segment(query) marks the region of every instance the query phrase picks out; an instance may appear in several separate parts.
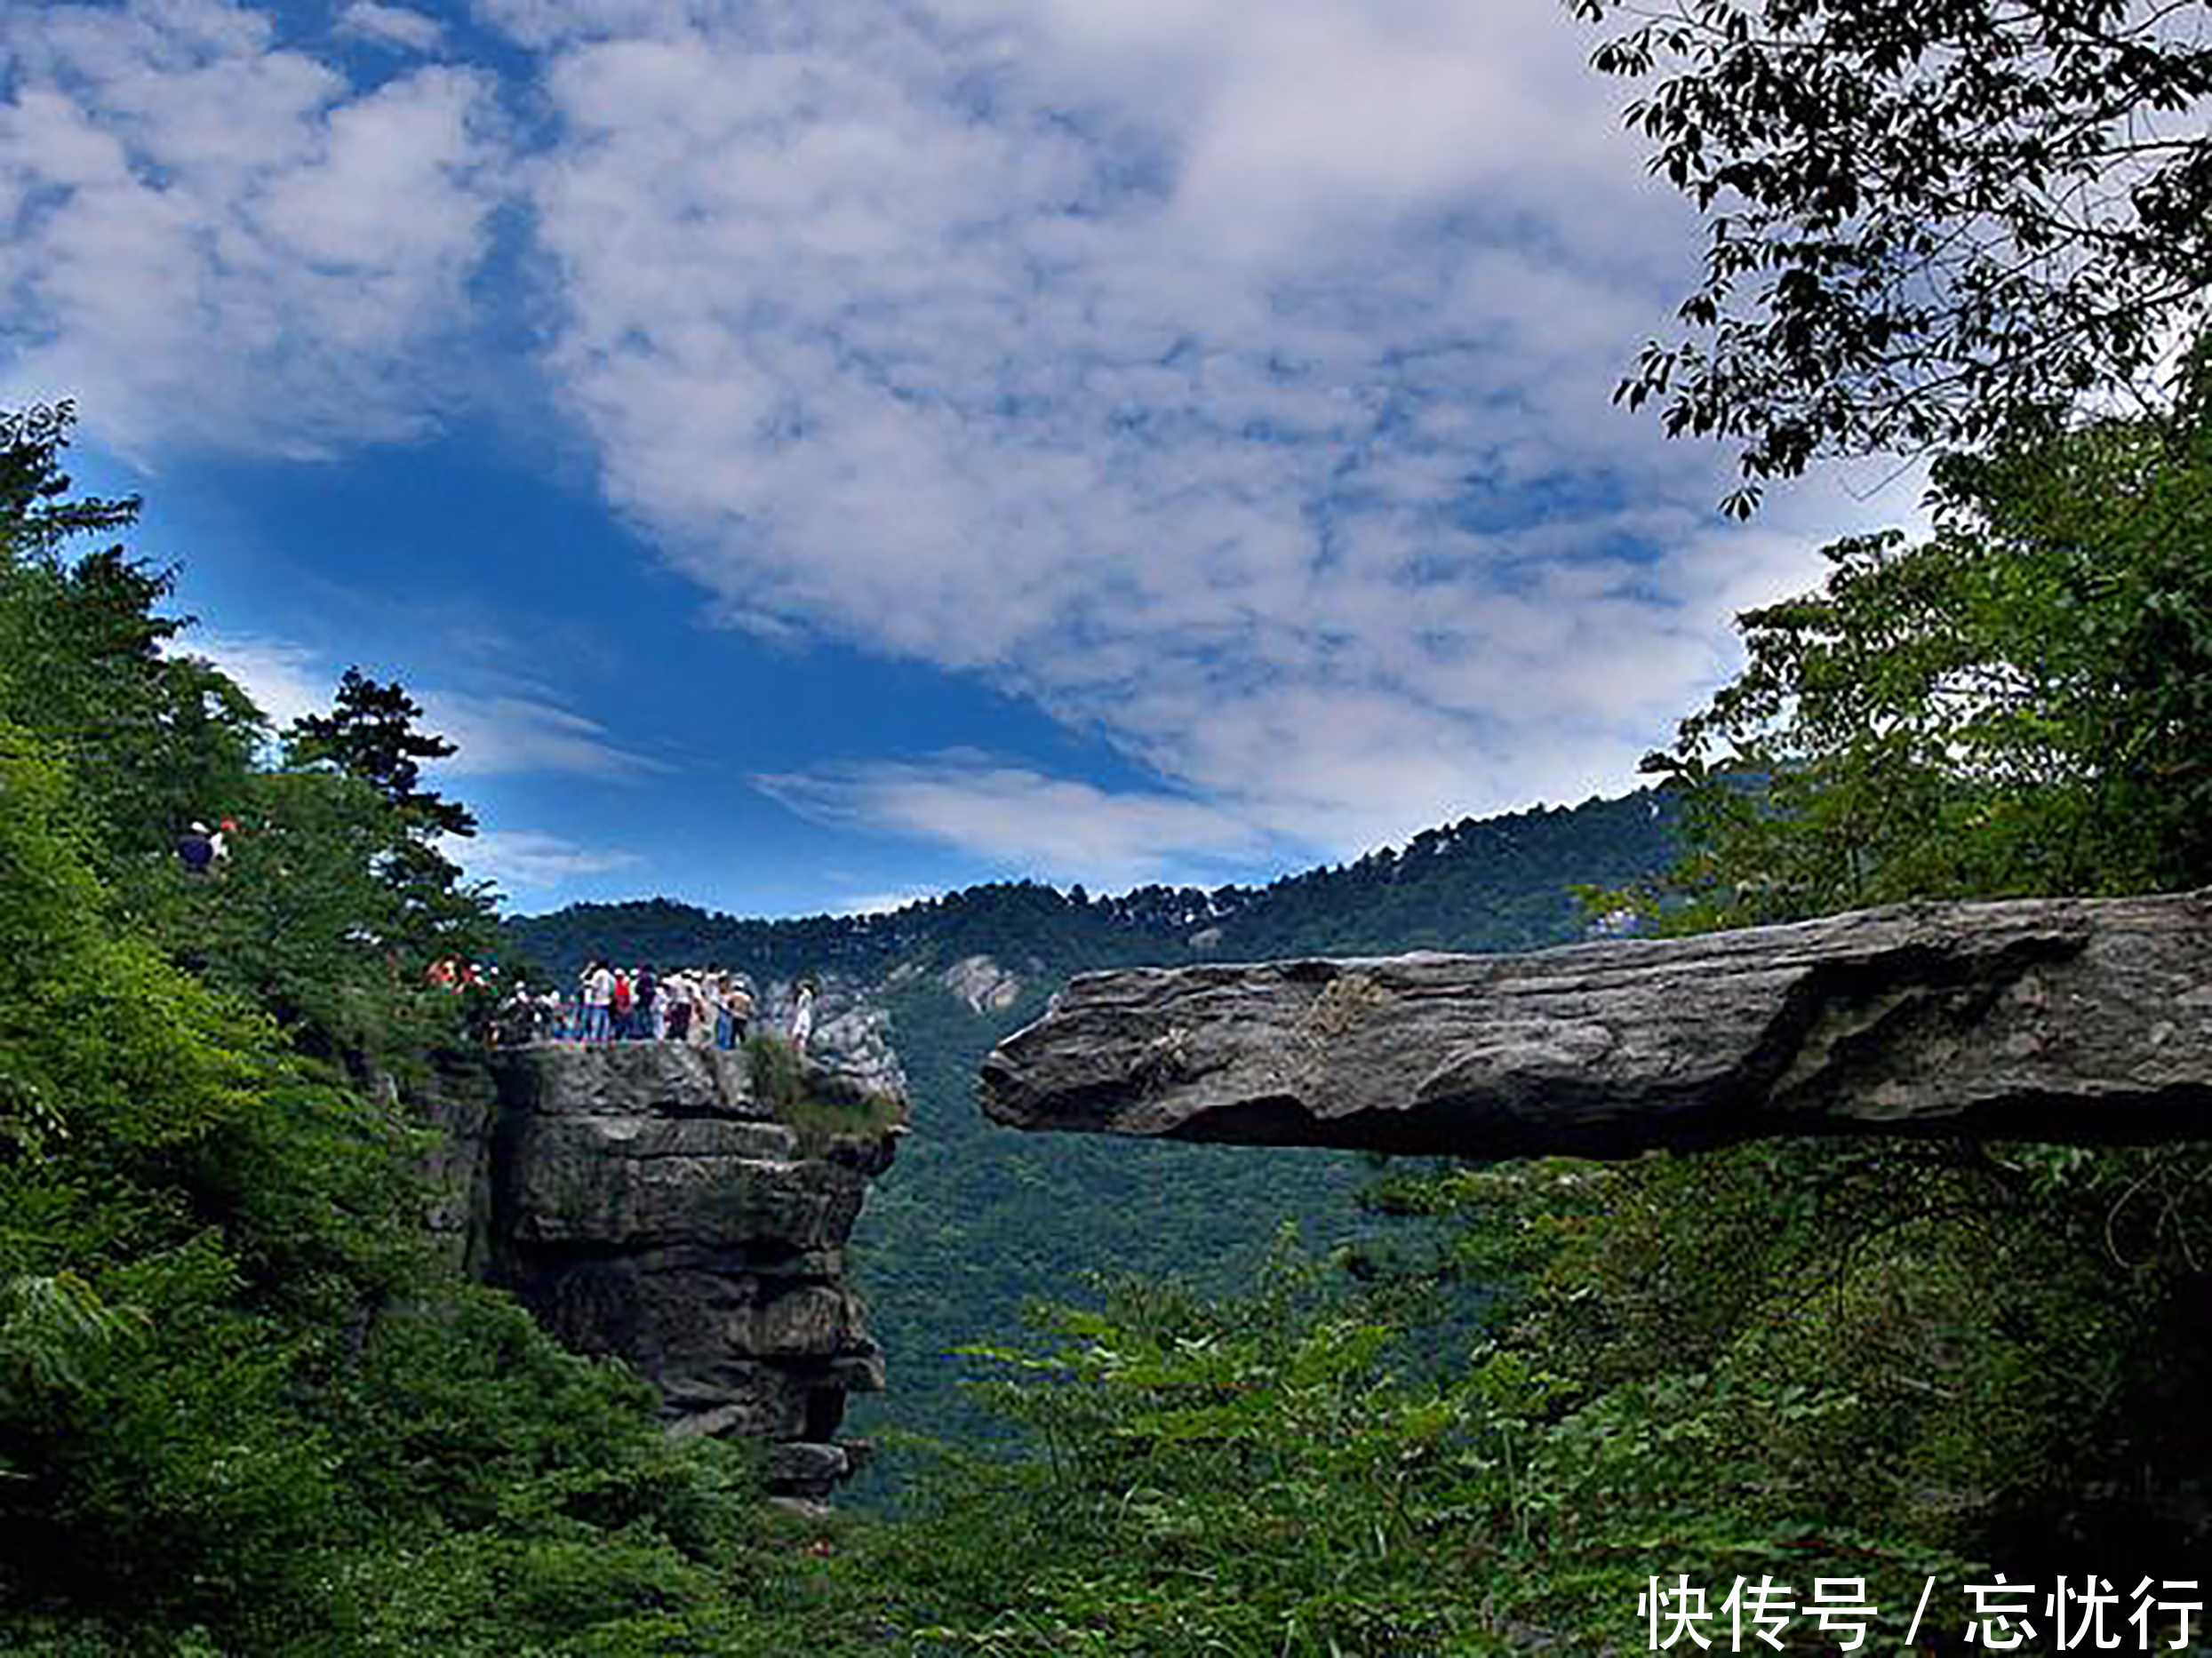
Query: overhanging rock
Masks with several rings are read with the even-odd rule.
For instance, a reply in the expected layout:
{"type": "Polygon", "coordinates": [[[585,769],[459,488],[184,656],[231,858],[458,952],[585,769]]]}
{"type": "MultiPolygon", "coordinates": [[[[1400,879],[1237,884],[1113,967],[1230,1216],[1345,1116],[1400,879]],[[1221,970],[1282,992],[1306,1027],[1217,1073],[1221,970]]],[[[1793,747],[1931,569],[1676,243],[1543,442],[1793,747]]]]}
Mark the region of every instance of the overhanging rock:
{"type": "Polygon", "coordinates": [[[1609,1156],[1777,1135],[1976,1135],[2076,1142],[2212,1138],[2212,892],[2135,898],[1920,904],[1681,940],[1623,940],[1502,956],[1419,955],[1113,971],[1076,977],[1041,1020],[1002,1041],[983,1065],[982,1103],[993,1119],[1016,1127],[1257,1144],[1297,1144],[1492,1158],[1553,1153],[1609,1156]]]}

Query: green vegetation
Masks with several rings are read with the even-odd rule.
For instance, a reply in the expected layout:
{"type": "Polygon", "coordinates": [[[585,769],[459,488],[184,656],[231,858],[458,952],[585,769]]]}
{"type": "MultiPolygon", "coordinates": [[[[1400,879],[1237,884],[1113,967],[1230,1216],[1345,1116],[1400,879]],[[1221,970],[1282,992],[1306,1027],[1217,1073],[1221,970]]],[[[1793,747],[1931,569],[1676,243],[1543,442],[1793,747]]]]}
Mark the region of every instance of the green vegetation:
{"type": "Polygon", "coordinates": [[[2172,8],[2114,0],[2053,0],[2026,7],[1981,0],[1681,0],[1652,8],[1622,0],[1567,0],[1578,17],[1613,27],[1593,57],[1600,70],[1646,83],[1627,117],[1651,146],[1651,165],[1708,219],[1705,278],[1677,310],[1689,339],[1646,347],[1619,397],[1663,403],[1667,430],[1737,440],[1745,484],[1728,505],[1748,513],[1765,478],[1797,474],[1817,454],[1897,453],[2010,441],[2095,396],[2115,407],[2158,400],[2152,371],[2169,346],[2200,324],[2212,254],[2212,146],[2193,108],[2212,86],[2212,46],[2172,8]]]}
{"type": "Polygon", "coordinates": [[[892,1096],[845,1085],[811,1084],[800,1055],[789,1041],[771,1032],[758,1032],[747,1038],[746,1048],[754,1094],[770,1105],[778,1120],[798,1132],[801,1151],[812,1155],[840,1136],[876,1137],[906,1120],[904,1103],[892,1096]]]}
{"type": "Polygon", "coordinates": [[[2123,892],[2199,886],[2212,877],[2212,760],[2205,746],[2212,705],[2212,387],[2200,353],[2170,412],[2047,430],[1995,452],[1941,464],[1936,533],[1915,545],[1897,535],[1842,542],[1828,551],[1834,572],[1823,591],[1743,618],[1749,666],[1683,729],[1678,748],[1647,763],[1682,791],[1699,849],[1680,883],[1698,899],[1684,924],[1701,926],[1788,919],[1904,897],[2123,892]],[[1746,776],[1765,780],[1756,792],[1729,785],[1746,776]]]}
{"type": "MultiPolygon", "coordinates": [[[[275,766],[251,702],[177,643],[162,572],[77,540],[126,530],[133,504],[73,500],[59,468],[66,409],[0,420],[0,942],[17,979],[0,1011],[0,1649],[36,1658],[260,1654],[1448,1654],[1637,1647],[1649,1580],[1857,1580],[1876,1608],[1863,1650],[1897,1650],[1924,1580],[1944,1590],[1921,1650],[1960,1650],[1967,1582],[2110,1578],[2121,1633],[2140,1577],[2192,1579],[2212,1536],[2212,1167],[2200,1146],[2092,1150],[1979,1143],[1751,1145],[1706,1156],[1396,1170],[1372,1203],[1442,1230],[1441,1258],[1401,1268],[1350,1234],[1350,1160],[1013,1140],[966,1109],[973,1063],[1000,1028],[940,993],[933,971],[986,953],[1024,976],[1016,1020],[1073,967],[1305,950],[1539,943],[1578,930],[1568,883],[1607,885],[1673,930],[1743,925],[1903,897],[2144,890],[2212,884],[2212,379],[2201,348],[2170,395],[2123,416],[2067,405],[2131,353],[2160,313],[2091,259],[2034,262],[2026,288],[1979,288],[1971,236],[1954,317],[1892,318],[1882,224],[1990,215],[2025,249],[2019,203],[2081,175],[2131,100],[2166,108],[2198,57],[2148,48],[2119,5],[1698,4],[1652,51],[1706,52],[1704,84],[1661,95],[1652,125],[1683,181],[1749,193],[1763,226],[1774,337],[1730,331],[1676,424],[1750,440],[1753,474],[1892,433],[1988,440],[1941,463],[1935,533],[1841,543],[1821,589],[1744,618],[1749,664],[1654,761],[1665,794],[1438,832],[1401,851],[1250,892],[1063,895],[1033,883],[979,889],[890,917],[751,925],[659,905],[579,910],[515,929],[561,968],[589,944],[657,959],[886,977],[921,1128],[873,1210],[877,1322],[902,1365],[954,1344],[1011,1441],[941,1448],[895,1516],[803,1522],[764,1511],[734,1447],[667,1443],[633,1378],[558,1351],[511,1303],[454,1279],[423,1236],[413,1085],[468,1086],[462,1006],[422,984],[422,962],[492,946],[491,910],[435,849],[466,809],[421,793],[411,761],[435,752],[403,690],[365,679],[275,766]],[[228,867],[194,878],[172,852],[186,823],[222,814],[240,824],[228,867]],[[1068,1290],[1075,1266],[1124,1268],[1088,1306],[1014,1316],[1032,1285],[1068,1290]],[[1821,121],[1875,143],[1926,175],[1837,170],[1821,121]],[[1686,843],[1670,874],[1642,880],[1676,810],[1686,843]],[[2037,172],[2044,117],[2088,135],[2037,172]],[[1321,1248],[1258,1250],[1302,1212],[1321,1248]],[[1804,171],[1774,168],[1811,131],[1804,171]]],[[[2201,230],[2200,145],[2130,194],[2149,271],[2201,230]]],[[[804,1112],[788,1057],[769,1043],[751,1054],[763,1094],[804,1112]]],[[[1830,1649],[1801,1614],[1786,1649],[1830,1649]]]]}
{"type": "Polygon", "coordinates": [[[260,768],[259,719],[241,692],[201,664],[163,652],[181,625],[154,611],[167,581],[113,547],[69,559],[69,535],[125,528],[128,506],[69,503],[59,460],[67,411],[36,411],[0,424],[0,933],[15,983],[0,1012],[0,1650],[21,1654],[648,1652],[693,1604],[735,1630],[729,1587],[765,1547],[741,1456],[717,1447],[667,1447],[641,1385],[614,1367],[563,1355],[506,1300],[454,1279],[431,1250],[412,1166],[424,1132],[375,1080],[422,1074],[466,1045],[455,999],[420,988],[420,963],[490,938],[490,913],[428,847],[425,825],[344,771],[260,768]],[[228,867],[191,877],[170,849],[186,822],[222,813],[241,825],[228,867]]]}

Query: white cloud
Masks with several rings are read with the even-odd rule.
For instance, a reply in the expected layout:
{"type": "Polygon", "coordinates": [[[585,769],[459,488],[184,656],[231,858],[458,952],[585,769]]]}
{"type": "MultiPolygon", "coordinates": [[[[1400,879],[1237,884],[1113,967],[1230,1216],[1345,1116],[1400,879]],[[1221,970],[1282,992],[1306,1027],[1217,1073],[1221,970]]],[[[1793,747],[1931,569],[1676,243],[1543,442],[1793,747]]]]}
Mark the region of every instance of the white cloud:
{"type": "Polygon", "coordinates": [[[943,896],[942,889],[932,887],[915,887],[849,897],[830,906],[832,913],[849,916],[868,916],[891,913],[914,905],[930,901],[943,896]]]}
{"type": "Polygon", "coordinates": [[[437,19],[407,7],[377,4],[375,0],[353,0],[340,12],[334,24],[334,31],[407,52],[426,52],[438,47],[444,36],[444,27],[437,19]]]}
{"type": "Polygon", "coordinates": [[[268,17],[229,0],[164,0],[160,5],[15,7],[0,18],[0,204],[12,209],[0,254],[0,342],[13,358],[0,373],[0,399],[76,396],[90,427],[120,448],[209,444],[300,456],[325,455],[349,442],[410,437],[427,430],[450,392],[455,345],[470,329],[469,279],[486,247],[487,219],[501,195],[486,136],[491,80],[475,70],[425,65],[363,91],[304,52],[277,46],[268,17]]]}
{"type": "Polygon", "coordinates": [[[280,731],[301,717],[329,713],[338,674],[326,670],[313,652],[295,643],[262,637],[195,631],[180,642],[179,654],[204,658],[245,690],[275,729],[280,731]]]}
{"type": "MultiPolygon", "coordinates": [[[[1813,489],[1747,535],[1714,523],[1721,465],[1609,406],[1615,377],[1695,271],[1694,232],[1678,205],[1646,180],[1576,30],[1549,1],[1292,0],[1258,11],[1223,0],[948,0],[933,8],[642,4],[618,11],[518,0],[492,9],[550,52],[547,85],[563,125],[533,187],[561,310],[547,366],[601,452],[604,487],[741,626],[829,637],[983,675],[1112,743],[1164,780],[1160,797],[1065,800],[1111,823],[1090,854],[1125,866],[1284,840],[1334,854],[1398,838],[1441,817],[1616,785],[1725,667],[1725,617],[1747,573],[1809,572],[1837,493],[1813,489]]],[[[891,766],[814,779],[842,811],[1100,880],[1041,830],[1059,785],[891,766]]]]}
{"type": "Polygon", "coordinates": [[[443,775],[462,777],[534,773],[563,774],[606,779],[623,779],[669,769],[664,763],[617,745],[603,725],[546,700],[512,695],[483,696],[432,688],[418,696],[426,712],[422,724],[455,744],[458,753],[436,765],[443,775]]]}
{"type": "Polygon", "coordinates": [[[639,861],[633,854],[582,847],[555,834],[535,830],[484,830],[471,837],[441,836],[440,849],[472,880],[489,881],[508,892],[547,890],[574,880],[635,865],[639,861]]]}
{"type": "Polygon", "coordinates": [[[754,782],[772,797],[803,813],[833,823],[855,824],[930,840],[999,862],[1024,873],[1125,887],[1181,875],[1193,868],[1249,862],[1264,850],[1250,826],[1202,802],[1164,795],[1108,791],[1082,781],[1049,777],[1028,769],[969,752],[954,752],[915,761],[870,763],[805,774],[757,777],[754,782]]]}
{"type": "MultiPolygon", "coordinates": [[[[789,801],[1106,884],[1283,846],[1342,856],[1458,815],[1610,787],[1728,666],[1728,612],[1812,575],[1811,546],[1881,516],[1822,482],[1780,500],[1751,532],[1717,524],[1721,463],[1610,407],[1612,381],[1696,273],[1695,227],[1644,170],[1556,0],[480,0],[475,11],[533,52],[548,131],[523,155],[486,72],[440,62],[359,88],[230,0],[18,11],[1,24],[0,203],[19,230],[0,251],[1,395],[72,390],[111,442],[180,436],[304,456],[423,432],[451,390],[495,210],[528,203],[544,374],[599,457],[602,489],[736,625],[782,640],[831,639],[978,675],[1119,748],[1161,786],[1121,794],[974,760],[888,762],[776,780],[789,801]]],[[[630,777],[653,764],[591,721],[538,697],[424,693],[467,775],[532,769],[630,777]]],[[[355,0],[338,28],[413,50],[448,47],[427,14],[355,0]]]]}

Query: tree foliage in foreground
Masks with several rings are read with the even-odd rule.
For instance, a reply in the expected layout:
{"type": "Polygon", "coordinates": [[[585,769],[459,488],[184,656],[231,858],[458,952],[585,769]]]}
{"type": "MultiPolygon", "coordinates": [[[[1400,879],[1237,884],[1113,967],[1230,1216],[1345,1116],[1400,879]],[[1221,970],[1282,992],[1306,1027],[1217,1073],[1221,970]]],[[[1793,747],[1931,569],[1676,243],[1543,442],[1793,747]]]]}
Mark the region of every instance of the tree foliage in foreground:
{"type": "Polygon", "coordinates": [[[240,690],[204,665],[167,653],[182,624],[157,610],[167,580],[112,546],[73,556],[72,536],[127,529],[129,504],[72,504],[60,464],[66,410],[0,419],[0,947],[12,983],[0,1005],[0,1649],[28,1658],[574,1653],[755,1652],[772,1646],[748,1585],[786,1549],[762,1527],[738,1453],[664,1442],[648,1390],[614,1367],[564,1355],[506,1299],[460,1282],[430,1247],[416,1163],[424,1138],[403,1105],[356,1079],[440,1072],[450,1088],[470,1081],[454,1000],[421,986],[422,961],[489,935],[484,899],[393,857],[421,837],[419,821],[363,782],[324,770],[265,769],[254,758],[261,721],[240,690]],[[170,849],[184,821],[234,814],[241,825],[227,866],[196,879],[170,849]]]}
{"type": "Polygon", "coordinates": [[[1747,512],[1763,479],[1798,474],[1815,455],[1976,447],[2030,414],[2139,387],[2160,354],[2200,323],[2212,262],[2212,150],[2198,106],[2212,90],[2212,55],[2200,4],[2130,0],[1675,0],[1652,10],[1615,0],[1568,0],[1573,12],[1611,28],[1593,60],[1601,70],[1649,84],[1627,113],[1652,146],[1652,167],[1687,195],[1709,221],[1705,279],[1679,311],[1691,339],[1649,345],[1620,390],[1631,404],[1658,399],[1669,430],[1739,441],[1745,484],[1729,505],[1747,512]]]}
{"type": "Polygon", "coordinates": [[[1748,666],[1645,765],[1681,790],[1697,851],[1675,874],[1675,889],[1696,898],[1687,925],[1782,921],[1901,898],[2172,890],[2212,882],[2212,386],[2202,355],[2170,412],[2044,433],[1980,456],[1945,460],[1936,534],[1916,544],[1896,533],[1843,541],[1827,550],[1832,572],[1822,589],[1744,616],[1748,666]]]}

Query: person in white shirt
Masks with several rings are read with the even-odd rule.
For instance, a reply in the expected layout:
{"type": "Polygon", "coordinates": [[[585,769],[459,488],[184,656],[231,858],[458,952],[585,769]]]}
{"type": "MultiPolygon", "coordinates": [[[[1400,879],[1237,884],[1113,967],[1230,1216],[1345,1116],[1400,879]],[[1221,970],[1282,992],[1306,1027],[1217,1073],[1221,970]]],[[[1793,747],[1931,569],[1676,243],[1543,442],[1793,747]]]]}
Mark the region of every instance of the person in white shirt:
{"type": "Polygon", "coordinates": [[[717,1045],[720,1007],[711,979],[704,973],[695,976],[692,984],[693,1009],[691,1029],[691,1044],[702,1048],[712,1048],[717,1045]]]}
{"type": "Polygon", "coordinates": [[[581,979],[584,1019],[580,1040],[588,1042],[604,1043],[611,1039],[611,1008],[614,993],[615,976],[604,961],[595,960],[581,979]]]}
{"type": "Polygon", "coordinates": [[[794,1048],[803,1055],[810,1040],[814,1018],[815,986],[811,978],[803,978],[799,981],[795,996],[790,1028],[790,1039],[794,1048]]]}

